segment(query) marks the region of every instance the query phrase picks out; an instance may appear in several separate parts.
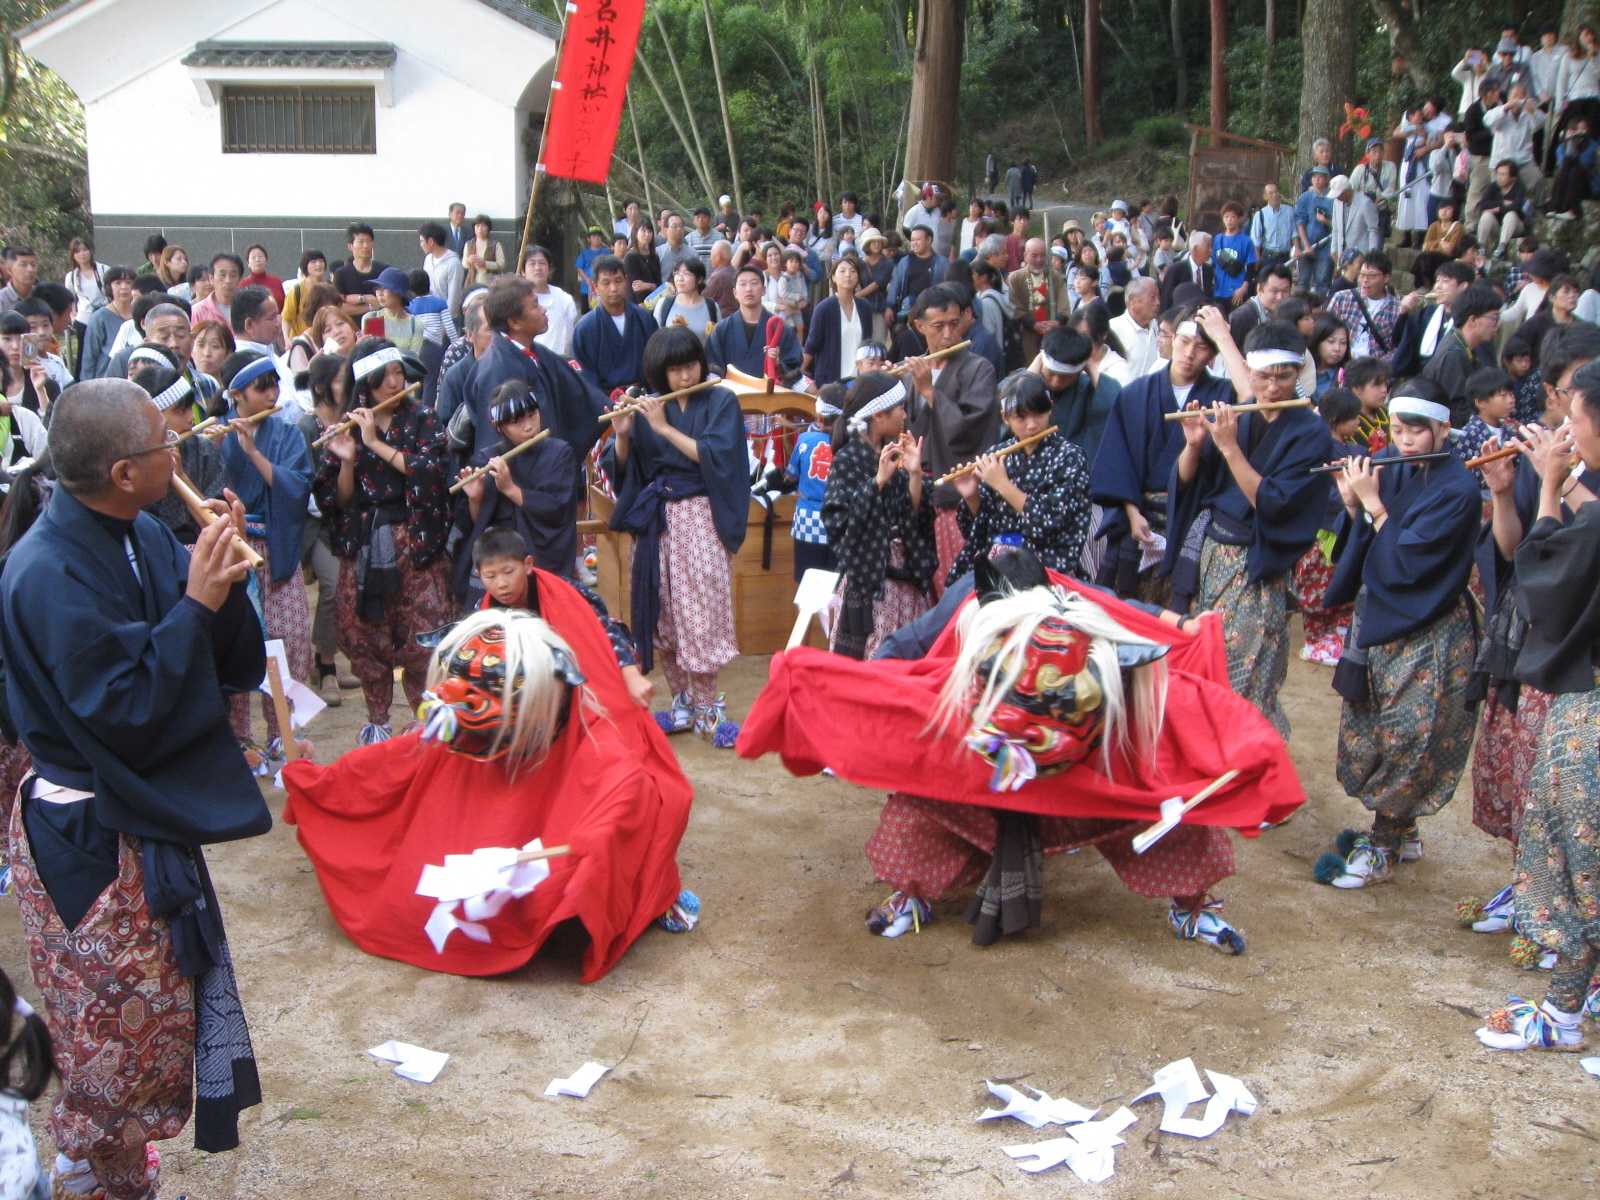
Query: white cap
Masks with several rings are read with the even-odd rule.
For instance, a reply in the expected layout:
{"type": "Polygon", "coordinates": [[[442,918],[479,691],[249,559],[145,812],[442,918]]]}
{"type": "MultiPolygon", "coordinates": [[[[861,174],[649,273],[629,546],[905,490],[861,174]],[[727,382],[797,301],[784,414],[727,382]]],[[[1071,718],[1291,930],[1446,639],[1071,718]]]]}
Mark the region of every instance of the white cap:
{"type": "Polygon", "coordinates": [[[719,197],[719,205],[727,205],[732,202],[732,198],[726,194],[719,197]]]}
{"type": "Polygon", "coordinates": [[[1120,211],[1125,214],[1129,211],[1127,203],[1123,200],[1117,199],[1112,202],[1111,207],[1111,211],[1120,211]]]}
{"type": "Polygon", "coordinates": [[[1330,180],[1328,195],[1336,198],[1353,187],[1348,176],[1342,174],[1330,180]]]}

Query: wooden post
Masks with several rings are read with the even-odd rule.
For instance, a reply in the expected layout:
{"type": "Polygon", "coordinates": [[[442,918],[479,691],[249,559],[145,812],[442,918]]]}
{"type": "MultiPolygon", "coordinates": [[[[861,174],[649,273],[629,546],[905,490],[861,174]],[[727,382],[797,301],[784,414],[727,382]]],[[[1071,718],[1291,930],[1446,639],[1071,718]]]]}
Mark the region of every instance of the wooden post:
{"type": "Polygon", "coordinates": [[[269,656],[266,663],[267,675],[274,709],[280,732],[280,741],[286,763],[296,761],[301,756],[293,733],[291,711],[276,657],[269,656]]]}
{"type": "MultiPolygon", "coordinates": [[[[1210,124],[1213,129],[1226,130],[1229,111],[1226,59],[1228,30],[1226,0],[1210,0],[1210,28],[1211,36],[1210,55],[1210,82],[1211,86],[1210,109],[1210,124]]],[[[1223,140],[1213,133],[1211,141],[1213,147],[1221,148],[1223,140]]]]}
{"type": "Polygon", "coordinates": [[[1103,139],[1101,113],[1100,31],[1101,0],[1085,0],[1084,11],[1082,82],[1086,141],[1089,146],[1099,145],[1103,139]]]}

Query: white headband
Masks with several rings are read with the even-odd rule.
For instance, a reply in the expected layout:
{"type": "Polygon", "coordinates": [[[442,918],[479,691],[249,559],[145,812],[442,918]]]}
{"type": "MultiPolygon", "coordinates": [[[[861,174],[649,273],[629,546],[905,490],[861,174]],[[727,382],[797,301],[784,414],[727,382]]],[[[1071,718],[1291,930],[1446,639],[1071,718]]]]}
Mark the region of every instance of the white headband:
{"type": "Polygon", "coordinates": [[[392,363],[402,362],[402,352],[396,347],[390,346],[378,350],[355,362],[352,369],[355,380],[361,380],[392,363]]]}
{"type": "Polygon", "coordinates": [[[1270,349],[1250,352],[1245,355],[1248,367],[1253,370],[1266,370],[1275,366],[1285,365],[1302,366],[1305,355],[1288,350],[1270,349]]]}
{"type": "Polygon", "coordinates": [[[819,419],[830,421],[834,420],[842,414],[842,409],[819,399],[816,403],[816,412],[819,419]]]}
{"type": "Polygon", "coordinates": [[[152,347],[146,346],[141,346],[134,349],[130,354],[128,362],[130,368],[135,362],[148,361],[171,369],[172,361],[165,353],[152,347]]]}
{"type": "Polygon", "coordinates": [[[1177,328],[1174,336],[1198,340],[1201,336],[1197,323],[1191,320],[1180,323],[1177,328]]]}
{"type": "Polygon", "coordinates": [[[1070,365],[1054,359],[1042,350],[1040,351],[1043,368],[1058,375],[1076,375],[1082,372],[1086,364],[1082,363],[1075,365],[1070,365]]]}
{"type": "Polygon", "coordinates": [[[191,395],[193,390],[187,378],[179,376],[174,382],[152,399],[158,409],[165,410],[175,407],[186,398],[191,395]]]}
{"type": "Polygon", "coordinates": [[[1431,401],[1409,396],[1403,396],[1391,400],[1388,407],[1391,415],[1407,415],[1420,417],[1446,424],[1451,422],[1451,411],[1445,406],[1431,401]]]}
{"type": "Polygon", "coordinates": [[[906,402],[908,395],[905,384],[903,380],[896,382],[895,386],[867,403],[848,421],[848,427],[852,432],[861,433],[865,431],[871,417],[880,413],[888,411],[906,402]]]}
{"type": "Polygon", "coordinates": [[[24,1020],[34,1015],[35,1011],[29,1002],[20,996],[14,997],[13,1010],[14,1014],[24,1019],[24,1020]]]}

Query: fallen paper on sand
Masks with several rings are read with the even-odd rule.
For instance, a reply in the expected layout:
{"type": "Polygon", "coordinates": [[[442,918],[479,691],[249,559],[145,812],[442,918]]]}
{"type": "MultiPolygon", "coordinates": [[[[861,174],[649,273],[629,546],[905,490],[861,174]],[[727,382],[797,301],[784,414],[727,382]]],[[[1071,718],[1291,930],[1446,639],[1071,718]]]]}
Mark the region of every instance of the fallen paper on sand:
{"type": "Polygon", "coordinates": [[[1221,1127],[1229,1112],[1235,1111],[1247,1116],[1254,1113],[1258,1102],[1240,1080],[1231,1076],[1207,1070],[1214,1092],[1209,1098],[1192,1059],[1186,1058],[1172,1063],[1156,1072],[1153,1085],[1129,1103],[1135,1103],[1152,1095],[1159,1095],[1165,1105],[1160,1127],[1162,1131],[1198,1138],[1209,1137],[1221,1127]],[[1200,1118],[1188,1118],[1183,1115],[1188,1105],[1203,1100],[1208,1101],[1200,1118]]]}
{"type": "Polygon", "coordinates": [[[1579,1060],[1579,1064],[1587,1073],[1600,1078],[1600,1057],[1587,1057],[1579,1060]]]}
{"type": "Polygon", "coordinates": [[[1013,1116],[1036,1129],[1047,1124],[1067,1125],[1092,1120],[1098,1111],[1085,1108],[1064,1098],[1053,1098],[1045,1092],[1027,1088],[1035,1094],[1032,1098],[1019,1089],[1008,1085],[985,1081],[993,1096],[1006,1103],[1005,1109],[987,1109],[977,1119],[981,1121],[1013,1116]]]}
{"type": "Polygon", "coordinates": [[[383,1060],[399,1064],[395,1068],[395,1074],[417,1082],[430,1084],[434,1082],[450,1057],[448,1053],[430,1050],[407,1043],[391,1040],[368,1050],[367,1054],[383,1060]]]}
{"type": "Polygon", "coordinates": [[[563,1095],[579,1098],[586,1098],[593,1086],[611,1068],[591,1061],[584,1064],[568,1078],[553,1079],[542,1094],[546,1097],[552,1098],[563,1095]]]}
{"type": "Polygon", "coordinates": [[[1034,1144],[1003,1147],[1004,1152],[1016,1160],[1019,1168],[1032,1173],[1038,1173],[1064,1163],[1086,1183],[1103,1182],[1114,1174],[1114,1147],[1125,1144],[1119,1133],[1137,1120],[1136,1115],[1123,1106],[1102,1120],[1076,1124],[1070,1127],[1065,1137],[1034,1144]]]}

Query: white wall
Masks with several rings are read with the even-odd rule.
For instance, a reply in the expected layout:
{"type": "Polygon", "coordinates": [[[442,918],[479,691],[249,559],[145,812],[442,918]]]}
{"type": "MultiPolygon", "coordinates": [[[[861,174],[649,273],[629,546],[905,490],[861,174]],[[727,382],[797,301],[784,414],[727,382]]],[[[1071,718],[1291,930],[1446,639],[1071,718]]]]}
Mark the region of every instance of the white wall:
{"type": "Polygon", "coordinates": [[[441,212],[458,199],[472,212],[516,213],[523,198],[518,100],[529,80],[548,63],[554,44],[472,0],[444,3],[433,0],[278,0],[217,0],[212,5],[161,4],[168,41],[160,51],[135,18],[151,17],[151,0],[117,0],[92,20],[81,20],[38,51],[56,70],[58,54],[70,55],[72,70],[61,72],[85,98],[91,203],[99,213],[385,219],[441,212]],[[393,107],[376,106],[376,155],[224,155],[221,150],[221,107],[202,103],[188,69],[180,64],[196,40],[389,41],[399,52],[391,74],[393,107]],[[136,48],[120,54],[102,41],[132,37],[136,48]],[[190,15],[210,8],[210,27],[190,15]],[[107,53],[98,72],[86,59],[107,53]],[[141,70],[142,62],[159,53],[166,56],[141,70]],[[172,39],[174,16],[182,36],[172,39]]]}

